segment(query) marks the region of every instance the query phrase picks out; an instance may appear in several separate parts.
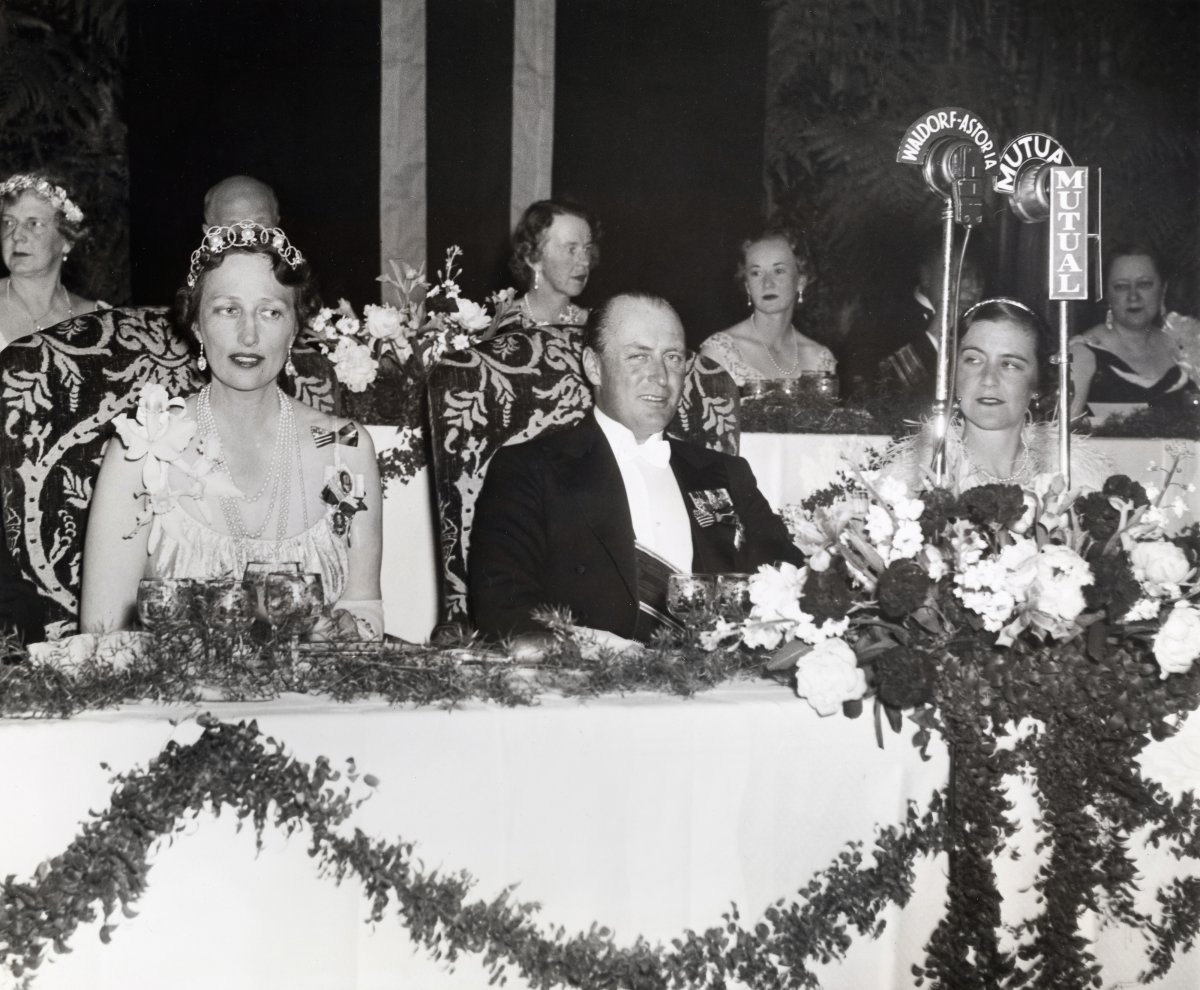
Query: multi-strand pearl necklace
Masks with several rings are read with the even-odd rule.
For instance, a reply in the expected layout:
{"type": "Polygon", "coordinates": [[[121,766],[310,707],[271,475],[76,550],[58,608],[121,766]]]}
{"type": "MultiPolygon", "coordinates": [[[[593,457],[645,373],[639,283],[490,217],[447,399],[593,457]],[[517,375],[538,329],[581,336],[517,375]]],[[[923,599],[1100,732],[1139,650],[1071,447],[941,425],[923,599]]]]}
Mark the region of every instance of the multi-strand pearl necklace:
{"type": "Polygon", "coordinates": [[[995,475],[980,466],[976,466],[977,472],[990,484],[1011,484],[1023,478],[1028,468],[1029,460],[1029,446],[1026,438],[1022,432],[1021,441],[1021,450],[1014,462],[1014,470],[1010,475],[1006,476],[995,475]]]}
{"type": "MultiPolygon", "coordinates": [[[[267,472],[262,484],[254,495],[236,497],[222,496],[218,499],[229,533],[240,543],[262,539],[273,513],[276,519],[276,541],[286,539],[291,496],[291,465],[288,461],[294,461],[301,493],[304,524],[306,531],[309,526],[307,503],[303,496],[303,470],[294,412],[291,403],[277,385],[279,413],[275,439],[267,472]],[[265,496],[270,496],[259,528],[250,531],[243,517],[239,503],[254,505],[265,496]]],[[[197,420],[202,435],[213,435],[220,443],[220,435],[212,412],[210,399],[211,385],[207,385],[200,391],[197,401],[197,420]]],[[[232,474],[222,444],[216,463],[233,482],[232,474]]]]}

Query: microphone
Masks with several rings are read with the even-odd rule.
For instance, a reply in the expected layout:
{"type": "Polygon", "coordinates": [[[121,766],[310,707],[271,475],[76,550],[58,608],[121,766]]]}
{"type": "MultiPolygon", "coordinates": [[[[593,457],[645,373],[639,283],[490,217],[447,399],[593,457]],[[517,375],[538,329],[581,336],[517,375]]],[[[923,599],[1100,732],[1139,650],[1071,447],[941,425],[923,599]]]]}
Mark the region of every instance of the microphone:
{"type": "Polygon", "coordinates": [[[974,144],[963,139],[946,137],[934,142],[923,165],[923,176],[930,189],[952,203],[954,221],[961,226],[972,227],[982,224],[984,219],[984,162],[981,154],[974,144]]]}

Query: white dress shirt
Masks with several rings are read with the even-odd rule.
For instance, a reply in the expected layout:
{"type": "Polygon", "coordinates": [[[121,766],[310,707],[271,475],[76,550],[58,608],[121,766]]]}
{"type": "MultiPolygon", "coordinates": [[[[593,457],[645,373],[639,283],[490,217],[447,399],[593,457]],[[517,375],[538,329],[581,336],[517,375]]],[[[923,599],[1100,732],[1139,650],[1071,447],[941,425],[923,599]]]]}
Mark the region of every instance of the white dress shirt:
{"type": "Polygon", "coordinates": [[[613,452],[622,476],[636,541],[684,572],[691,572],[693,553],[690,521],[684,499],[669,463],[670,447],[659,432],[640,445],[629,429],[596,408],[594,415],[613,452]]]}

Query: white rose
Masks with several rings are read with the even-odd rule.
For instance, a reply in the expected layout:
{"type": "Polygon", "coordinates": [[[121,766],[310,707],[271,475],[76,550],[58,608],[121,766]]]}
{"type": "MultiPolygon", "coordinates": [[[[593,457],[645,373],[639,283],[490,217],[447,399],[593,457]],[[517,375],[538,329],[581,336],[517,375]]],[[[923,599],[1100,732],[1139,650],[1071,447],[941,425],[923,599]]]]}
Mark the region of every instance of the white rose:
{"type": "Polygon", "coordinates": [[[1186,555],[1178,546],[1170,542],[1158,540],[1135,543],[1129,552],[1135,575],[1141,579],[1154,585],[1178,585],[1186,579],[1190,571],[1186,555]]]}
{"type": "Polygon", "coordinates": [[[366,328],[373,339],[390,339],[396,337],[402,330],[401,314],[394,307],[387,305],[382,306],[369,304],[364,307],[364,315],[366,328]]]}
{"type": "Polygon", "coordinates": [[[491,323],[491,318],[483,307],[467,299],[459,297],[456,301],[457,311],[457,322],[468,331],[479,331],[488,328],[491,323]]]}
{"type": "Polygon", "coordinates": [[[1163,680],[1171,673],[1187,673],[1200,653],[1200,610],[1183,602],[1177,602],[1170,612],[1154,639],[1153,650],[1162,672],[1163,680]]]}
{"type": "Polygon", "coordinates": [[[858,666],[855,653],[842,639],[828,639],[819,643],[798,661],[796,677],[796,691],[822,716],[832,715],[839,710],[844,702],[859,699],[866,693],[866,682],[864,673],[858,666]]]}
{"type": "Polygon", "coordinates": [[[342,338],[329,358],[335,366],[337,378],[353,392],[362,392],[375,381],[378,371],[378,364],[367,345],[357,343],[352,338],[342,338]]]}

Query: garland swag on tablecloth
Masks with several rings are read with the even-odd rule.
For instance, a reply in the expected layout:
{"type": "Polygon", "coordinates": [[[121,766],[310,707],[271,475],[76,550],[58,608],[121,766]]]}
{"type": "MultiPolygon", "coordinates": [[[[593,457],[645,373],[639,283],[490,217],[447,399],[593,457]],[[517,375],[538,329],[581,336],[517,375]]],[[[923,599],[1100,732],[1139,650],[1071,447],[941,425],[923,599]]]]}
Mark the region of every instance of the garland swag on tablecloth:
{"type": "Polygon", "coordinates": [[[117,911],[130,920],[150,878],[149,856],[158,843],[184,830],[187,818],[227,809],[252,822],[260,845],[268,823],[288,836],[306,828],[311,837],[310,854],[322,875],[360,880],[371,903],[369,922],[381,922],[391,909],[399,914],[412,940],[451,966],[464,951],[481,955],[495,982],[515,970],[533,987],[623,988],[645,990],[725,987],[728,979],[756,988],[819,987],[805,963],[843,957],[851,942],[850,929],[877,936],[879,912],[891,902],[904,904],[912,892],[915,858],[940,848],[939,798],[922,814],[910,804],[904,826],[880,829],[872,850],[853,842],[801,891],[801,901],[779,901],[750,929],[742,924],[736,906],[702,934],[687,929],[666,948],[638,939],[629,947],[618,947],[608,929],[598,925],[572,936],[559,926],[547,931],[537,924],[538,905],[512,900],[510,887],[492,901],[468,901],[471,877],[424,871],[411,842],[373,839],[356,828],[349,838],[337,831],[370,792],[355,791],[358,780],[370,788],[378,782],[352,765],[339,772],[322,756],[312,767],[289,758],[280,742],[263,738],[255,723],[233,725],[202,714],[203,735],[192,745],[170,742],[146,770],[119,775],[109,808],[93,817],[63,853],[41,864],[29,882],[6,878],[0,890],[0,961],[29,987],[51,948],[62,953],[79,925],[96,921],[98,903],[104,919],[99,938],[111,941],[117,911]]]}

